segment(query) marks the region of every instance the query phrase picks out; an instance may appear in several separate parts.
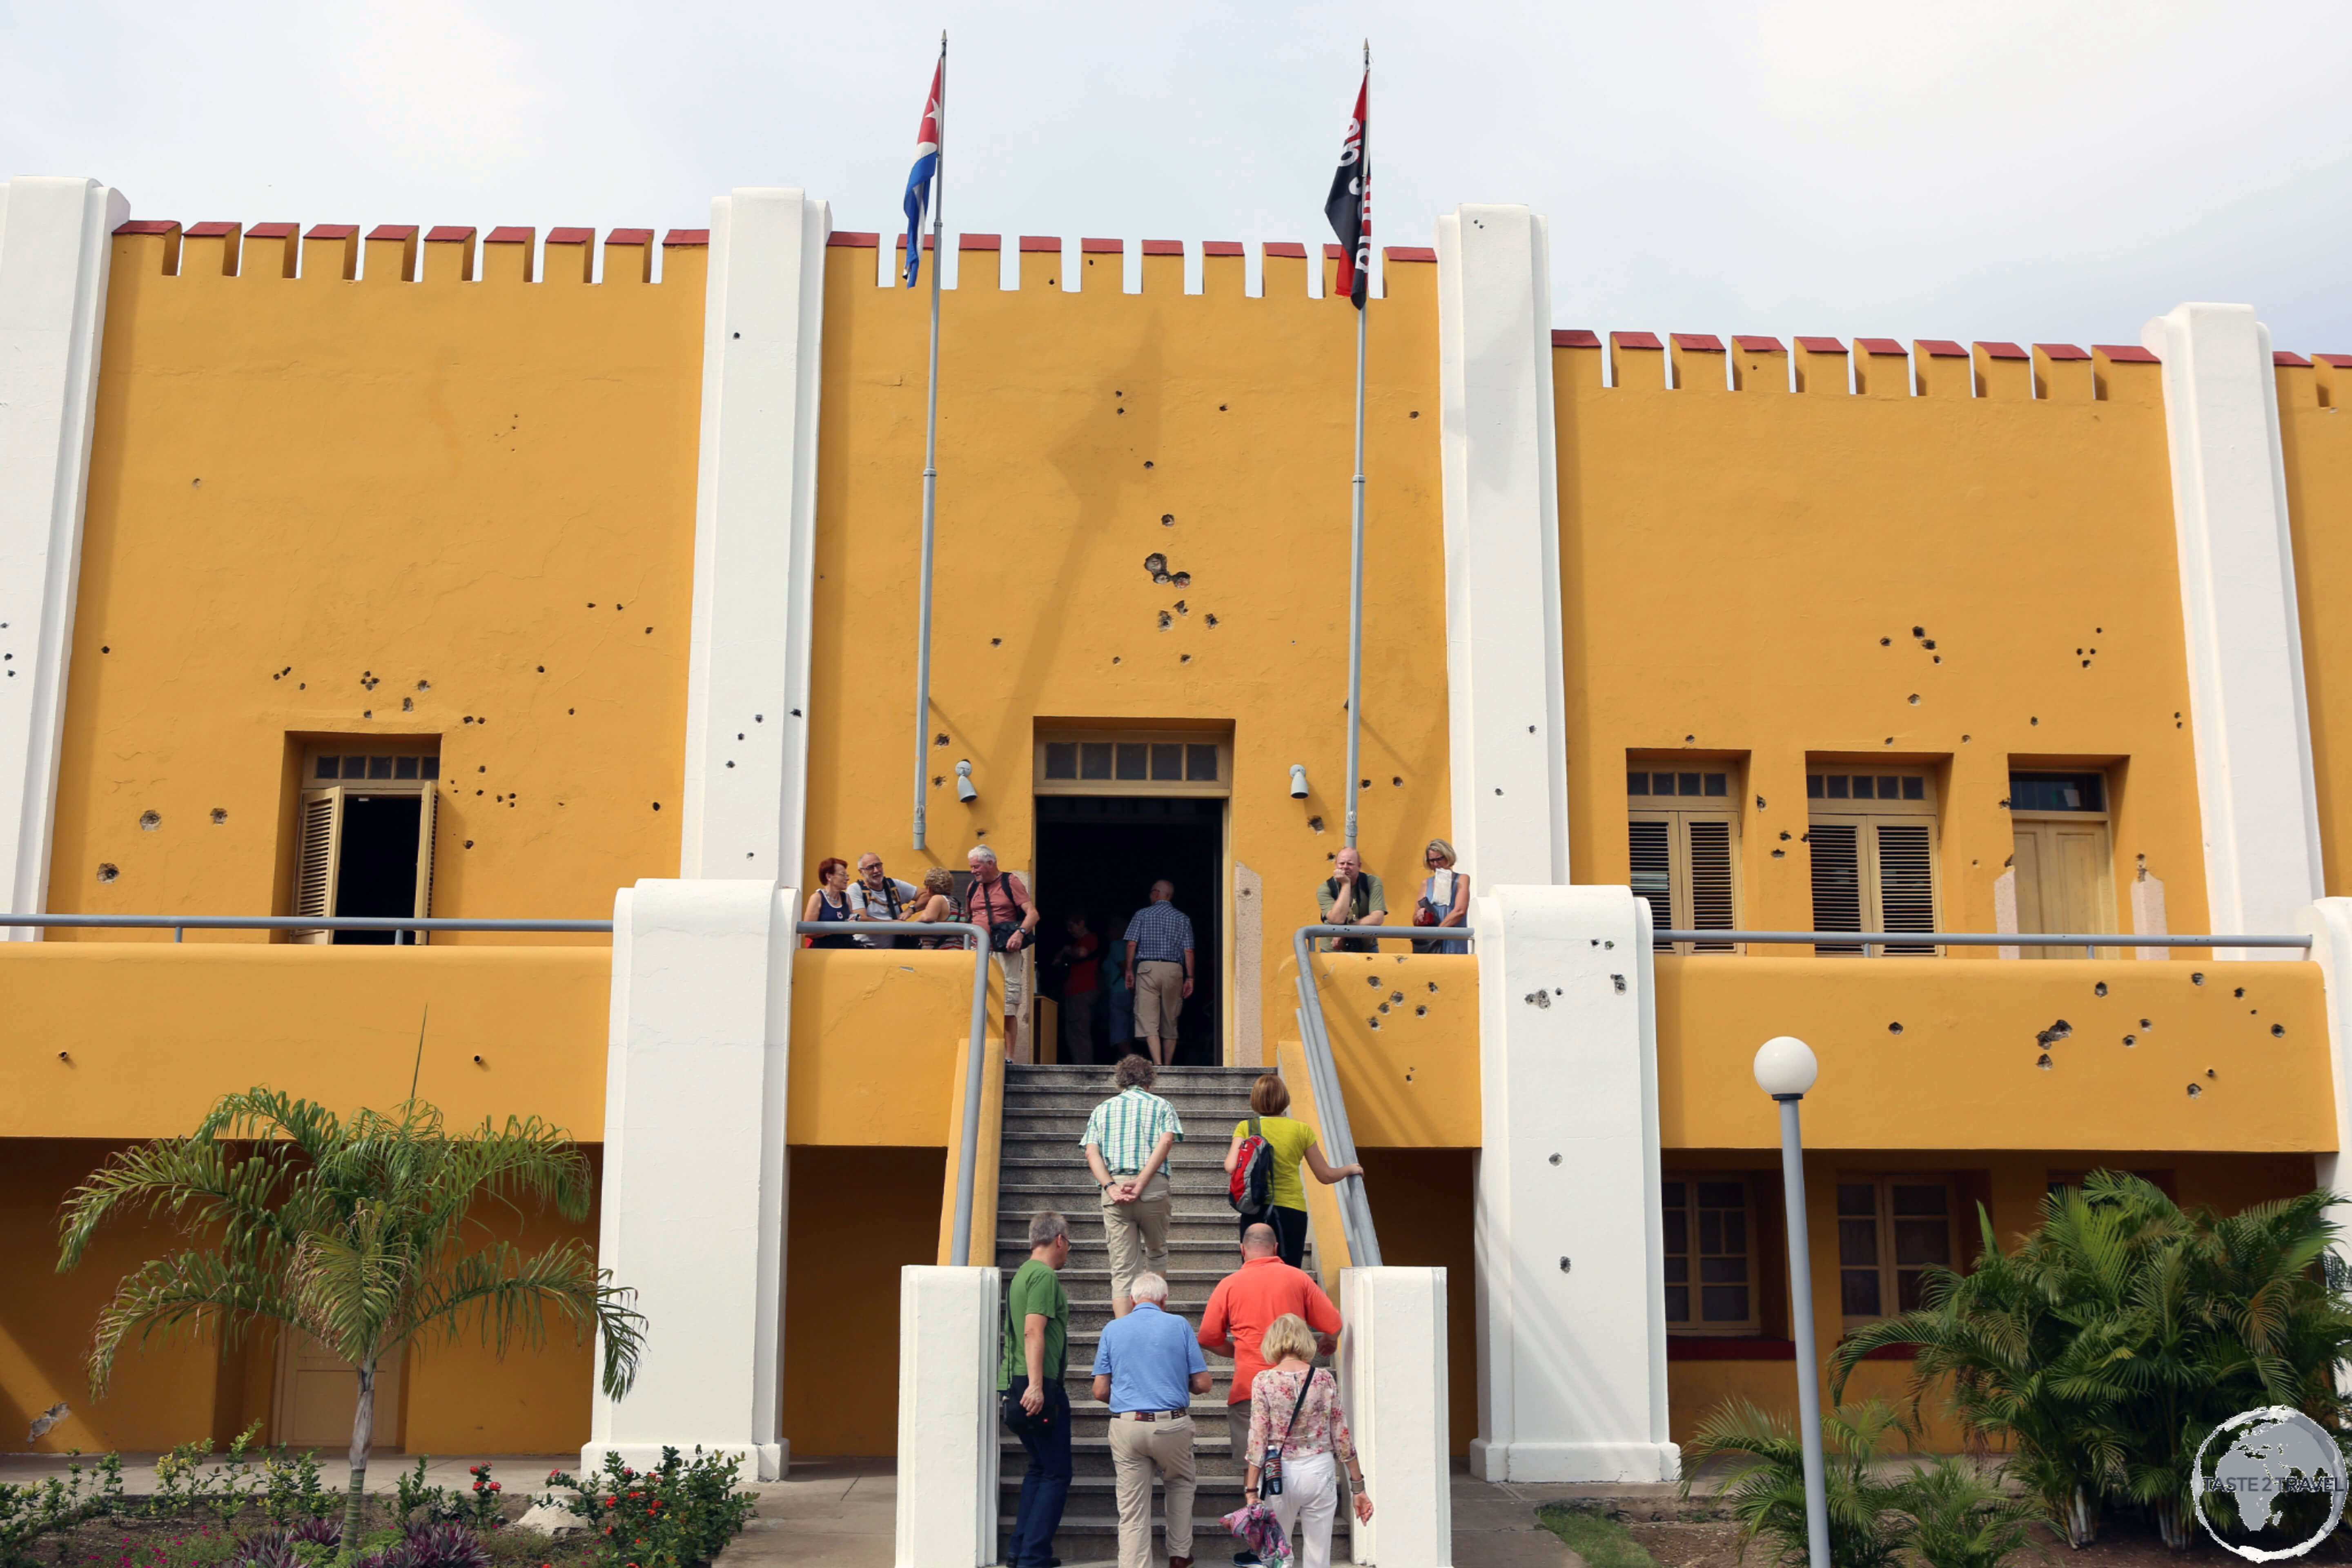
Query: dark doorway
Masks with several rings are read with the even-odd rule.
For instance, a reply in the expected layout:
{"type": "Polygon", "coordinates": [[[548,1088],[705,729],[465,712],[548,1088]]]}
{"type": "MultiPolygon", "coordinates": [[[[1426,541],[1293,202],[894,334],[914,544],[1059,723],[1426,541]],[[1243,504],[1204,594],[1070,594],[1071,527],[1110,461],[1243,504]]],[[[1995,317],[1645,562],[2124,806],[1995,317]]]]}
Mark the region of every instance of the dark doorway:
{"type": "MultiPolygon", "coordinates": [[[[1181,1015],[1176,1061],[1184,1065],[1219,1065],[1222,1056],[1222,929],[1223,874],[1223,799],[1212,797],[1098,796],[1052,795],[1037,797],[1037,894],[1047,956],[1060,947],[1065,920],[1082,911],[1106,944],[1122,935],[1133,912],[1149,901],[1150,884],[1163,877],[1176,885],[1175,903],[1192,921],[1195,940],[1195,990],[1181,1015]]],[[[1104,1036],[1103,1021],[1097,1023],[1095,1061],[1108,1062],[1118,1045],[1104,1036]]]]}
{"type": "MultiPolygon", "coordinates": [[[[415,916],[422,797],[415,793],[347,796],[344,805],[334,910],[338,916],[406,917],[415,916]]],[[[385,931],[337,931],[332,939],[339,944],[393,944],[415,940],[413,934],[385,931]]]]}

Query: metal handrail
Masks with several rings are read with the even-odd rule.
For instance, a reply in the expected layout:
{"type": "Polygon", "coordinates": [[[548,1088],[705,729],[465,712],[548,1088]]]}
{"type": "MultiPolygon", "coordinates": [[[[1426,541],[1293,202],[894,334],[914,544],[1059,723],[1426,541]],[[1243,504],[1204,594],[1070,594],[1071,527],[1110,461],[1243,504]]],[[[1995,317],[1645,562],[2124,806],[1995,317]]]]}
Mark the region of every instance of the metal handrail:
{"type": "Polygon", "coordinates": [[[184,930],[337,931],[612,932],[611,920],[492,919],[435,918],[65,914],[0,913],[0,927],[127,929],[173,929],[175,942],[183,941],[184,930]]]}
{"type": "Polygon", "coordinates": [[[1865,957],[1884,956],[1876,949],[1887,946],[2084,947],[2088,957],[2096,958],[2100,948],[2149,947],[2242,949],[2248,948],[2311,948],[2310,935],[2149,935],[2113,933],[2007,933],[1698,931],[1664,930],[1652,933],[1655,942],[1863,946],[1865,957]]]}
{"type": "MultiPolygon", "coordinates": [[[[1296,1011],[1311,1087],[1321,1123],[1321,1139],[1333,1164],[1357,1163],[1357,1153],[1311,965],[1311,940],[1327,937],[1380,937],[1429,941],[1467,939],[1474,931],[1467,923],[1456,926],[1386,928],[1360,925],[1313,924],[1297,928],[1293,936],[1300,1006],[1296,1011]]],[[[1353,1264],[1378,1268],[1382,1260],[1361,1176],[1343,1178],[1336,1192],[1345,1239],[1353,1264]]]]}
{"type": "Polygon", "coordinates": [[[970,941],[975,962],[961,1146],[951,1236],[950,1260],[960,1267],[969,1259],[976,1182],[976,1160],[986,1047],[987,979],[990,947],[988,932],[976,923],[951,921],[799,921],[794,928],[798,934],[819,936],[902,934],[938,936],[950,932],[961,933],[970,941]]]}

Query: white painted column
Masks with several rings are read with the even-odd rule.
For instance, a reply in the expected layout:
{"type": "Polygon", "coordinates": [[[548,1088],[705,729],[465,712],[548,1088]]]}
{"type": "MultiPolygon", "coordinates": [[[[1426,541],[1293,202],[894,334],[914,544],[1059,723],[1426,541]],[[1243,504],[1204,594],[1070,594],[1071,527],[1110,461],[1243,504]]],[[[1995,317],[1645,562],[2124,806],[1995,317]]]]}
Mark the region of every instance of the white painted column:
{"type": "MultiPolygon", "coordinates": [[[[127,198],[92,179],[19,176],[0,184],[0,891],[14,912],[45,912],[55,802],[113,229],[129,217],[127,198]]],[[[37,940],[37,930],[8,927],[0,940],[37,940]]]]}
{"type": "Polygon", "coordinates": [[[1452,1559],[1446,1279],[1444,1268],[1386,1267],[1345,1269],[1340,1276],[1340,1309],[1345,1328],[1339,1353],[1343,1401],[1376,1511],[1370,1522],[1352,1523],[1353,1562],[1360,1567],[1385,1563],[1395,1568],[1451,1568],[1452,1559]]]}
{"type": "MultiPolygon", "coordinates": [[[[2321,967],[2326,997],[2336,1116],[2337,1151],[2315,1155],[2315,1185],[2334,1190],[2349,1199],[2341,1182],[2352,1173],[2342,1167],[2345,1152],[2352,1150],[2352,898],[2326,898],[2304,907],[2291,930],[2310,933],[2315,940],[2307,956],[2321,967]]],[[[2352,1201],[2340,1201],[2332,1206],[2331,1216],[2352,1237],[2352,1201]]],[[[2337,1251],[2352,1263],[2352,1239],[2339,1240],[2337,1251]]],[[[2290,958],[2297,956],[2293,950],[2284,950],[2290,958]]]]}
{"type": "Polygon", "coordinates": [[[1001,1276],[994,1268],[908,1267],[902,1268],[896,1494],[896,1568],[981,1568],[997,1560],[1000,1447],[995,1373],[999,1358],[1001,1276]]]}
{"type": "Polygon", "coordinates": [[[583,1474],[612,1451],[638,1467],[657,1463],[663,1445],[744,1454],[761,1479],[778,1479],[788,1459],[780,1427],[785,1187],[786,1049],[796,898],[761,880],[646,880],[616,894],[599,1258],[618,1284],[635,1289],[647,1323],[645,1352],[634,1391],[617,1403],[596,1393],[583,1474]]]}
{"type": "MultiPolygon", "coordinates": [[[[2270,334],[2247,305],[2189,303],[2147,323],[2141,340],[2162,362],[2210,923],[2203,929],[2219,932],[2280,932],[2290,929],[2297,912],[2324,893],[2315,789],[2270,334]]],[[[2293,957],[2293,949],[2224,950],[2216,956],[2241,959],[2293,957]]]]}
{"type": "Polygon", "coordinates": [[[1679,1451],[1668,1439],[1654,1002],[1648,904],[1623,887],[1492,887],[1477,902],[1483,1140],[1475,1184],[1480,1434],[1470,1448],[1473,1472],[1493,1482],[1655,1482],[1677,1478],[1679,1451]]]}
{"type": "Polygon", "coordinates": [[[793,189],[740,189],[712,202],[706,312],[681,863],[681,876],[801,880],[807,761],[807,704],[824,250],[830,207],[793,189]]]}
{"type": "Polygon", "coordinates": [[[1569,881],[1565,717],[1548,240],[1544,221],[1522,205],[1462,205],[1438,221],[1442,490],[1446,590],[1453,838],[1474,887],[1569,881]]]}

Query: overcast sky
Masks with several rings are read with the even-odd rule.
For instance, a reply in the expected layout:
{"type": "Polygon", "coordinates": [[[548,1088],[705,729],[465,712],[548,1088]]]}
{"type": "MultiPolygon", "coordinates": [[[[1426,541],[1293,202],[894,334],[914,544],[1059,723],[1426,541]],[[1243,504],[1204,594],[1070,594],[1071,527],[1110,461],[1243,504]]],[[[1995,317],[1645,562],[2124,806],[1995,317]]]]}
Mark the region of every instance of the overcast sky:
{"type": "Polygon", "coordinates": [[[1796,0],[1727,3],[1125,4],[632,4],[423,0],[363,4],[0,0],[0,172],[95,175],[126,191],[137,216],[199,219],[703,226],[711,195],[739,184],[799,185],[831,202],[837,228],[891,228],[940,26],[951,31],[950,228],[1154,239],[1324,240],[1320,205],[1355,88],[1359,38],[1372,39],[1376,237],[1385,244],[1430,245],[1434,216],[1462,201],[1527,202],[1551,223],[1557,325],[1588,328],[2133,342],[2144,320],[2186,299],[2253,302],[2283,347],[2352,353],[2352,5],[2138,0],[1796,0]]]}

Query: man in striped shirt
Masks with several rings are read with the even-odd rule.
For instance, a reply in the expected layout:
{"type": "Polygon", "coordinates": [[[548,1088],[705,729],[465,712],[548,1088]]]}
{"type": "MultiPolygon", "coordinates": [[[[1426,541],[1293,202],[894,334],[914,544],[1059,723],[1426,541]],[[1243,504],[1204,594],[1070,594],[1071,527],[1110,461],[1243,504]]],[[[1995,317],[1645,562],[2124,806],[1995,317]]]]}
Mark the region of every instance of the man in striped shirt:
{"type": "Polygon", "coordinates": [[[1183,1001],[1193,993],[1194,940],[1192,921],[1171,903],[1174,890],[1171,883],[1162,879],[1152,885],[1150,902],[1133,915],[1123,937],[1128,950],[1124,974],[1133,995],[1136,1037],[1144,1040],[1153,1063],[1171,1066],[1177,1044],[1178,1020],[1183,1001]]]}
{"type": "Polygon", "coordinates": [[[1090,1114],[1081,1143],[1101,1193],[1100,1205],[1108,1246],[1114,1317],[1124,1317],[1130,1309],[1129,1283],[1146,1269],[1164,1277],[1169,1267],[1168,1240],[1172,1201],[1165,1162],[1184,1133],[1174,1107],[1149,1090],[1156,1077],[1152,1063],[1130,1054],[1121,1058],[1115,1072],[1116,1094],[1097,1105],[1090,1114]]]}

